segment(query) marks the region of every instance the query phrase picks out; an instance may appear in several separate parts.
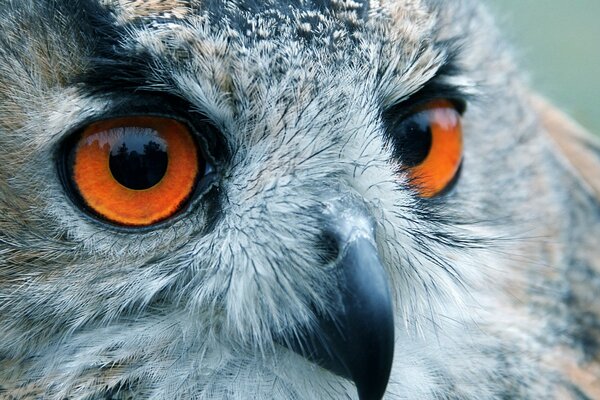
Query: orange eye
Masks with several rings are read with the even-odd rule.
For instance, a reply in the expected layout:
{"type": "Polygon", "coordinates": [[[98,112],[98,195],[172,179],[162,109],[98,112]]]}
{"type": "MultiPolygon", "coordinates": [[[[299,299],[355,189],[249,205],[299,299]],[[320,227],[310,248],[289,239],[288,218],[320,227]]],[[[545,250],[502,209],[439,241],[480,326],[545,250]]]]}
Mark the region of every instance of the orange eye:
{"type": "Polygon", "coordinates": [[[147,226],[166,219],[176,214],[190,197],[206,165],[188,128],[178,121],[166,118],[147,116],[118,118],[91,124],[83,132],[71,150],[69,174],[74,187],[87,207],[110,222],[127,226],[147,226]]]}
{"type": "Polygon", "coordinates": [[[455,106],[449,100],[436,100],[428,103],[406,118],[397,123],[393,123],[388,132],[394,146],[394,156],[402,163],[402,169],[408,171],[410,177],[422,197],[430,198],[440,194],[452,184],[458,174],[462,160],[462,131],[460,115],[455,106]]]}

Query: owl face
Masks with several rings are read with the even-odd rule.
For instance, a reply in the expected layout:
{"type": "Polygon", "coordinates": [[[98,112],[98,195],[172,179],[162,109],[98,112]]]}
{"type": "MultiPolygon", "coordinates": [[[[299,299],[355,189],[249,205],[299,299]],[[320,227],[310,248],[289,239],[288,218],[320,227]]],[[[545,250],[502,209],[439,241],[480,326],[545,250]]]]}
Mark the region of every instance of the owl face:
{"type": "Polygon", "coordinates": [[[91,1],[71,2],[22,0],[1,3],[0,54],[0,276],[0,356],[6,366],[1,380],[52,398],[323,398],[380,398],[386,390],[390,398],[493,397],[508,335],[503,322],[488,316],[505,306],[499,291],[519,260],[523,244],[513,238],[546,210],[551,183],[541,178],[543,152],[533,116],[525,112],[525,91],[487,15],[475,2],[401,1],[91,1]]]}

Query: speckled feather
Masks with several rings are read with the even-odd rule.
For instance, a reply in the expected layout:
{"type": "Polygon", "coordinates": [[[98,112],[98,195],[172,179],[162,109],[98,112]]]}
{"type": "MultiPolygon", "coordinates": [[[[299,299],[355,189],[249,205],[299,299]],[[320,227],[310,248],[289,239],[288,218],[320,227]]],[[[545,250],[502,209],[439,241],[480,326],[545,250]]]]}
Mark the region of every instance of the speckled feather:
{"type": "Polygon", "coordinates": [[[310,304],[327,311],[335,277],[325,260],[319,218],[311,211],[320,206],[324,187],[359,194],[377,222],[377,246],[393,287],[396,312],[395,360],[385,399],[403,399],[600,398],[600,203],[600,144],[552,107],[532,94],[487,11],[478,1],[404,0],[228,0],[77,0],[0,0],[0,263],[0,399],[174,399],[325,399],[356,398],[352,383],[318,367],[276,343],[274,335],[291,335],[314,322],[310,304]],[[66,195],[57,166],[62,142],[78,127],[128,105],[162,103],[185,104],[184,112],[210,119],[223,135],[217,185],[170,222],[138,232],[115,229],[89,217],[66,195]],[[447,89],[467,100],[464,124],[465,158],[459,182],[449,194],[427,202],[417,197],[394,162],[383,132],[382,112],[428,90],[428,97],[445,97],[447,89]]]}

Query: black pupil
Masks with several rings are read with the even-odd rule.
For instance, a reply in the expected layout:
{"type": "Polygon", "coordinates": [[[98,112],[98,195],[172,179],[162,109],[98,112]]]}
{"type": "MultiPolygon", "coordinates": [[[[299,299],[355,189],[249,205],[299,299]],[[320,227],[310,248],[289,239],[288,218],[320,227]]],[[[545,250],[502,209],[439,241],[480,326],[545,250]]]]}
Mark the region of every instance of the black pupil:
{"type": "Polygon", "coordinates": [[[409,168],[420,165],[427,157],[432,147],[432,136],[430,118],[430,112],[424,111],[411,116],[391,128],[389,132],[394,145],[394,156],[402,161],[403,165],[409,168]]]}
{"type": "Polygon", "coordinates": [[[134,131],[129,133],[125,132],[119,140],[115,142],[111,148],[109,164],[110,169],[113,176],[120,184],[130,189],[137,190],[141,190],[148,189],[156,185],[164,176],[167,170],[168,160],[167,145],[163,138],[158,136],[157,132],[151,129],[129,128],[122,129],[134,131]]]}

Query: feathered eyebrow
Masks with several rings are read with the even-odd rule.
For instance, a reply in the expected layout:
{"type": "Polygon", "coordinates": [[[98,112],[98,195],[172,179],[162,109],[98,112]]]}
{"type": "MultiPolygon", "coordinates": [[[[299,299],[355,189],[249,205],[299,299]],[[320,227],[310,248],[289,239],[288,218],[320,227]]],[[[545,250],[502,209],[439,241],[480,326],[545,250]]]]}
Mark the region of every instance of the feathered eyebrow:
{"type": "Polygon", "coordinates": [[[69,83],[76,87],[82,87],[86,95],[100,95],[117,92],[128,92],[133,93],[142,90],[156,90],[156,86],[161,82],[155,82],[156,77],[153,73],[152,58],[149,53],[140,49],[127,46],[125,40],[131,35],[130,26],[118,23],[115,15],[109,7],[100,6],[98,2],[93,0],[82,0],[81,4],[84,9],[81,13],[82,17],[78,24],[91,28],[84,31],[92,31],[84,38],[88,49],[86,61],[86,69],[79,74],[74,76],[69,83]]]}
{"type": "Polygon", "coordinates": [[[448,39],[423,46],[410,63],[399,68],[391,64],[386,67],[388,74],[395,69],[405,71],[412,76],[404,76],[388,77],[388,83],[382,74],[381,87],[381,102],[384,113],[393,110],[397,111],[409,109],[413,106],[435,99],[445,98],[453,101],[458,105],[467,103],[473,97],[478,94],[476,82],[470,78],[461,61],[466,38],[458,37],[452,39],[448,39]],[[425,67],[416,68],[419,64],[425,67]]]}
{"type": "Polygon", "coordinates": [[[150,85],[151,77],[151,68],[148,61],[150,58],[148,54],[130,52],[122,48],[119,41],[124,33],[110,21],[111,16],[103,16],[95,15],[96,23],[102,23],[103,27],[93,41],[94,45],[93,54],[86,59],[87,69],[77,76],[73,77],[71,84],[79,87],[83,86],[87,94],[99,95],[117,91],[133,92],[150,85]]]}
{"type": "Polygon", "coordinates": [[[455,61],[454,57],[450,57],[438,68],[433,77],[423,84],[420,88],[397,101],[383,110],[383,115],[393,115],[397,118],[410,113],[416,106],[426,103],[429,101],[442,98],[449,100],[454,103],[460,113],[465,111],[467,103],[474,94],[468,79],[462,76],[462,71],[455,61]]]}
{"type": "Polygon", "coordinates": [[[87,60],[91,68],[87,72],[76,79],[77,84],[83,84],[87,94],[103,94],[118,91],[129,92],[133,93],[141,90],[148,89],[152,86],[152,71],[147,61],[150,57],[145,57],[141,55],[133,55],[129,57],[118,55],[102,54],[87,60]]]}

